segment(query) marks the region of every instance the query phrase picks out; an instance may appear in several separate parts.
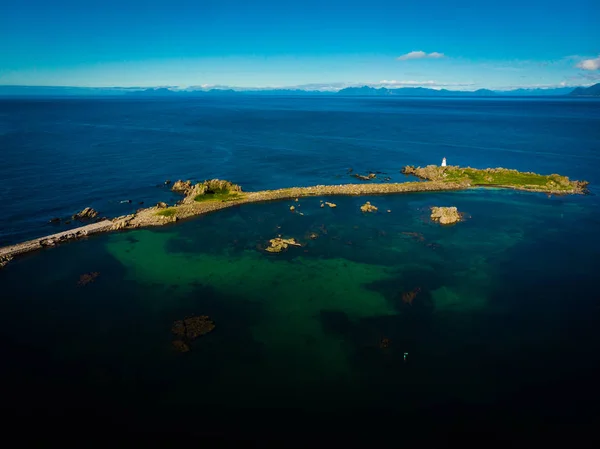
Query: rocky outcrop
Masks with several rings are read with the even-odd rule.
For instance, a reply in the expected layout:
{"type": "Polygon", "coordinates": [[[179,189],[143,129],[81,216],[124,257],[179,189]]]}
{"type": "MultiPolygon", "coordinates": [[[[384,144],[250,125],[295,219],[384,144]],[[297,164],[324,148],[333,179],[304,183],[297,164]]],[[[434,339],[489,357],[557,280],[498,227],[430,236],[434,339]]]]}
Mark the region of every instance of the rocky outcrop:
{"type": "Polygon", "coordinates": [[[324,203],[331,208],[335,208],[338,206],[335,203],[327,202],[324,203]]]}
{"type": "Polygon", "coordinates": [[[6,256],[0,256],[0,269],[4,268],[13,258],[12,256],[8,255],[6,256]]]}
{"type": "Polygon", "coordinates": [[[360,207],[361,211],[364,213],[372,212],[376,212],[378,209],[377,207],[373,205],[369,202],[366,202],[365,204],[360,207]]]}
{"type": "Polygon", "coordinates": [[[437,221],[441,224],[445,225],[448,224],[452,224],[461,221],[461,215],[458,211],[456,207],[431,207],[431,218],[433,221],[437,221]]]}
{"type": "Polygon", "coordinates": [[[135,214],[132,214],[128,215],[115,218],[113,221],[112,229],[115,230],[121,230],[126,228],[130,225],[131,221],[135,218],[135,214]]]}
{"type": "Polygon", "coordinates": [[[156,208],[163,209],[167,208],[168,207],[167,203],[163,202],[159,202],[156,204],[156,208]]]}
{"type": "Polygon", "coordinates": [[[192,189],[192,182],[188,180],[188,181],[177,180],[173,185],[171,189],[172,191],[176,192],[180,192],[186,194],[192,189]]]}
{"type": "Polygon", "coordinates": [[[270,245],[265,249],[265,251],[274,253],[278,253],[283,251],[287,249],[289,245],[294,246],[299,246],[297,247],[303,246],[292,238],[290,239],[285,239],[278,237],[279,238],[271,239],[269,242],[270,245]]]}
{"type": "Polygon", "coordinates": [[[93,209],[89,207],[84,208],[81,212],[77,213],[72,216],[73,219],[81,220],[92,219],[97,217],[98,216],[98,212],[93,209]]]}

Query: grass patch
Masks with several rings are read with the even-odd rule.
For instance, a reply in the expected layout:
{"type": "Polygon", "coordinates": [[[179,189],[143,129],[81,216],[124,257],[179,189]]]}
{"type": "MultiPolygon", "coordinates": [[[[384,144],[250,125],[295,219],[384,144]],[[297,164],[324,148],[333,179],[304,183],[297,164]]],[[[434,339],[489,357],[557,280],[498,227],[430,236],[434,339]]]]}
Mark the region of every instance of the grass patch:
{"type": "Polygon", "coordinates": [[[238,193],[231,193],[225,189],[220,191],[216,191],[213,193],[206,193],[197,195],[194,197],[194,201],[199,202],[216,201],[223,202],[232,201],[241,198],[241,195],[238,193]]]}
{"type": "Polygon", "coordinates": [[[541,175],[533,173],[524,173],[511,170],[500,170],[496,171],[480,170],[466,168],[464,169],[447,170],[443,179],[447,181],[461,181],[468,180],[473,185],[496,185],[520,187],[543,188],[550,188],[554,190],[569,190],[573,187],[567,178],[559,175],[541,175]]]}
{"type": "Polygon", "coordinates": [[[167,209],[160,210],[160,211],[155,214],[161,216],[170,217],[176,215],[176,209],[174,208],[165,208],[167,209]]]}

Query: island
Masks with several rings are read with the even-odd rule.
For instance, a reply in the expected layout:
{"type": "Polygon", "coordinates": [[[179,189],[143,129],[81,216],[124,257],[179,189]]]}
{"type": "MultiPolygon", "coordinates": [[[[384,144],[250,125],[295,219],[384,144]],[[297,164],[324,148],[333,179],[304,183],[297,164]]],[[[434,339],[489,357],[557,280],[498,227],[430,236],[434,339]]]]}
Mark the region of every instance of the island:
{"type": "MultiPolygon", "coordinates": [[[[164,225],[192,217],[243,204],[308,197],[342,195],[351,196],[393,194],[429,191],[433,192],[462,190],[474,188],[494,187],[561,195],[587,193],[588,182],[582,181],[572,181],[567,177],[556,174],[545,175],[502,168],[477,169],[468,167],[430,165],[422,168],[410,166],[405,167],[400,171],[408,176],[414,176],[418,180],[400,183],[323,185],[308,187],[298,187],[252,192],[244,192],[240,186],[228,181],[214,179],[195,184],[190,181],[176,181],[171,189],[182,194],[184,198],[175,205],[169,206],[164,203],[140,210],[133,214],[99,221],[88,225],[14,245],[0,248],[0,268],[4,267],[16,255],[36,250],[97,233],[164,225]]],[[[92,210],[87,207],[84,211],[92,210]]]]}

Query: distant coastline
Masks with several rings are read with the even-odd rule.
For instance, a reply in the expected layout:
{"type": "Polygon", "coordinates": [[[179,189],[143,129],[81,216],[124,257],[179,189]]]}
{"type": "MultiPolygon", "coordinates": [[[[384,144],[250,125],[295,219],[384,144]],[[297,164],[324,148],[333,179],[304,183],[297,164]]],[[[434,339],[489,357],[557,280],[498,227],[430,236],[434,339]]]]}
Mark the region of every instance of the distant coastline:
{"type": "MultiPolygon", "coordinates": [[[[111,219],[107,219],[71,230],[0,248],[0,267],[6,265],[14,256],[99,233],[164,225],[219,210],[244,204],[309,197],[383,195],[400,193],[453,191],[484,187],[505,188],[533,192],[562,195],[587,193],[588,182],[582,181],[572,181],[568,178],[557,174],[544,175],[501,168],[489,169],[476,169],[451,166],[445,167],[431,165],[423,168],[408,166],[402,170],[403,174],[417,176],[424,181],[398,183],[323,185],[308,187],[299,187],[253,192],[243,192],[239,186],[227,181],[212,180],[194,185],[189,181],[178,181],[173,184],[173,190],[184,194],[184,198],[175,205],[170,207],[163,203],[140,210],[136,213],[111,219]]],[[[373,179],[366,176],[357,176],[361,179],[373,179]]]]}
{"type": "Polygon", "coordinates": [[[336,90],[309,90],[292,87],[288,88],[250,88],[222,86],[212,88],[192,87],[187,88],[169,87],[82,87],[60,86],[24,86],[0,85],[0,98],[39,96],[61,96],[86,97],[103,96],[181,98],[211,96],[233,96],[244,95],[267,96],[286,96],[353,97],[357,96],[378,97],[425,97],[429,98],[448,97],[491,97],[559,97],[564,98],[587,97],[600,97],[600,83],[587,87],[529,88],[522,88],[506,90],[480,89],[472,91],[466,91],[428,88],[424,87],[407,87],[393,88],[365,86],[354,86],[336,90]]]}

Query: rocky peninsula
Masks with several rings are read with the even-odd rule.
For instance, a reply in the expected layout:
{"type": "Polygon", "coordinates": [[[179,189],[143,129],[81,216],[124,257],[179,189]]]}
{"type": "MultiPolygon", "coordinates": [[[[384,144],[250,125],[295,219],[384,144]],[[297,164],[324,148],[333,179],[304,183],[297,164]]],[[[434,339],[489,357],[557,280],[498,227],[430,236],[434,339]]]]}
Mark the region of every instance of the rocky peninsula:
{"type": "MultiPolygon", "coordinates": [[[[0,269],[4,266],[16,255],[55,245],[62,242],[81,238],[97,233],[154,226],[160,226],[188,218],[227,208],[244,204],[279,200],[296,199],[300,197],[344,195],[349,196],[392,194],[430,191],[434,192],[458,190],[480,187],[497,187],[555,194],[583,194],[587,192],[587,181],[572,181],[561,175],[544,175],[501,168],[483,170],[450,166],[442,167],[432,165],[423,168],[408,166],[401,170],[403,174],[417,176],[421,181],[397,183],[322,185],[310,187],[298,187],[252,192],[244,192],[241,187],[228,181],[214,179],[195,184],[190,181],[176,181],[171,188],[185,197],[172,207],[160,202],[155,206],[139,210],[135,213],[110,220],[104,220],[67,231],[9,246],[0,248],[0,269]]],[[[86,218],[97,211],[87,208],[86,218]]],[[[331,207],[336,207],[333,203],[326,203],[331,207]]]]}

